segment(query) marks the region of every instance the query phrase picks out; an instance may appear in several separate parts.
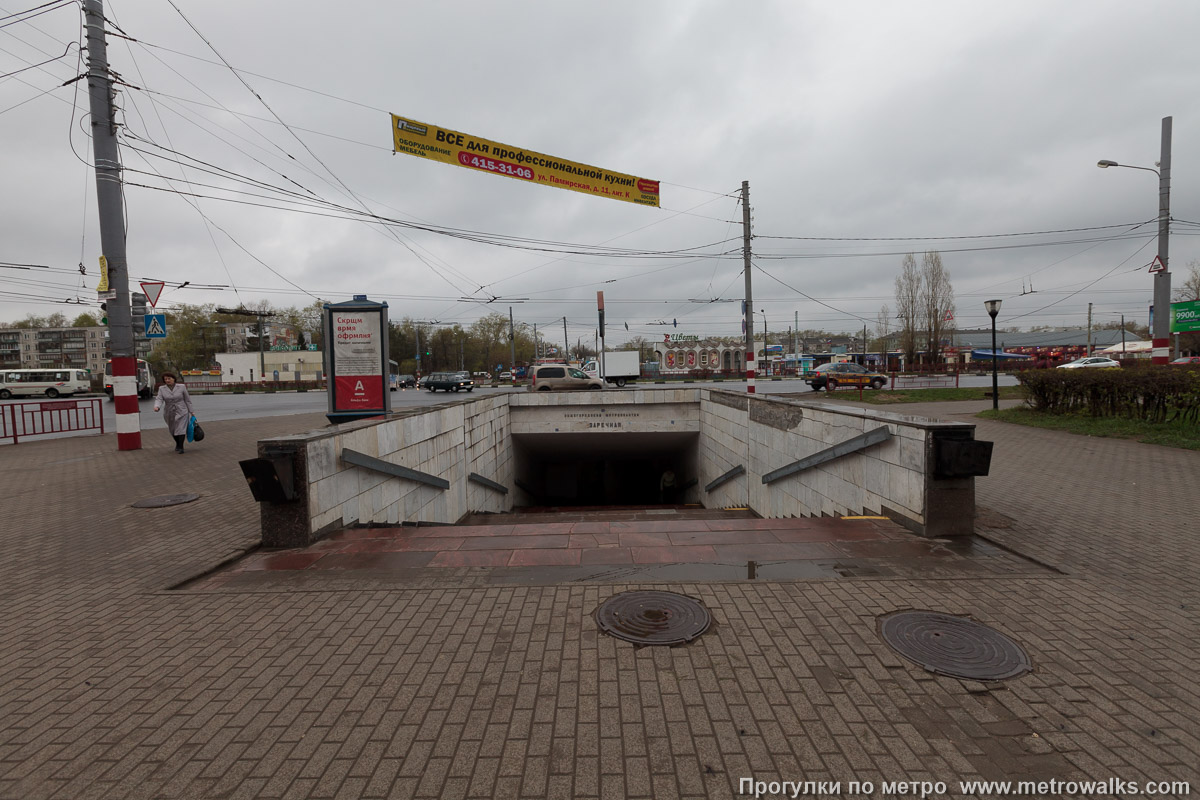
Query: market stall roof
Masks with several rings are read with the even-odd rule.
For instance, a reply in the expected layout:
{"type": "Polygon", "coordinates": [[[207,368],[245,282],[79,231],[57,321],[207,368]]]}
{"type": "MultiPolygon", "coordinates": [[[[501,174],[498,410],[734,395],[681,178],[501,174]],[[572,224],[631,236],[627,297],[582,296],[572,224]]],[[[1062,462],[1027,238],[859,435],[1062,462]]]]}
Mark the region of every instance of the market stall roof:
{"type": "Polygon", "coordinates": [[[992,350],[980,350],[976,349],[971,351],[971,358],[974,360],[1005,359],[1028,360],[1033,357],[1029,355],[1019,354],[1000,351],[994,353],[992,350]]]}
{"type": "Polygon", "coordinates": [[[1153,348],[1153,342],[1149,341],[1130,341],[1123,344],[1119,343],[1102,350],[1098,350],[1096,354],[1118,354],[1123,352],[1127,354],[1135,354],[1151,352],[1153,348]]]}

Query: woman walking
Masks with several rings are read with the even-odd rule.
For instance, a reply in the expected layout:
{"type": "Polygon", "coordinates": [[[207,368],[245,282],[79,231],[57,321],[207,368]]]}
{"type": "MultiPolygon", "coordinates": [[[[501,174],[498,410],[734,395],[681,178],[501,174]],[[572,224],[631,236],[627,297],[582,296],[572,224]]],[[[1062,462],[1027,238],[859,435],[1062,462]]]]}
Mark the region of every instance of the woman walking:
{"type": "Polygon", "coordinates": [[[185,385],[179,382],[173,373],[162,373],[163,384],[155,397],[154,411],[158,411],[162,407],[167,426],[176,443],[175,453],[184,453],[183,445],[187,434],[188,424],[194,415],[194,411],[188,390],[185,385]]]}

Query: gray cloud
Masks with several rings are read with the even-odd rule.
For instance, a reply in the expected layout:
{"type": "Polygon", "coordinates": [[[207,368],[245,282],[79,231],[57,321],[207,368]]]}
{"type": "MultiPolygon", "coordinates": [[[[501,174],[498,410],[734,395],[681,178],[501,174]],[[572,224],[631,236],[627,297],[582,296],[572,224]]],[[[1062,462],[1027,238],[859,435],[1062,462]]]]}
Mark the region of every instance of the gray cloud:
{"type": "MultiPolygon", "coordinates": [[[[1152,224],[1140,240],[952,253],[957,247],[1034,241],[803,242],[766,237],[964,236],[1149,221],[1156,213],[1156,186],[1150,173],[1094,168],[1099,157],[1153,167],[1162,116],[1175,116],[1173,216],[1198,221],[1198,64],[1190,36],[1200,22],[1200,9],[1188,3],[1041,3],[604,3],[329,4],[176,0],[182,10],[232,65],[353,102],[344,102],[249,74],[243,75],[330,170],[378,214],[463,229],[577,244],[667,250],[740,237],[740,210],[729,194],[750,180],[758,262],[771,276],[846,313],[816,304],[763,274],[755,274],[755,306],[767,310],[769,325],[855,329],[889,299],[900,257],[865,254],[941,248],[958,293],[959,323],[983,324],[985,293],[1009,298],[1002,316],[1030,313],[1112,271],[1090,288],[1016,324],[1079,323],[1091,301],[1101,315],[1143,316],[1151,295],[1152,224]],[[387,111],[536,151],[663,181],[663,209],[648,209],[391,154],[387,111]],[[1031,278],[1040,292],[1016,298],[1031,278]]],[[[491,247],[410,230],[401,237],[447,280],[376,226],[204,199],[203,213],[271,267],[313,294],[334,301],[358,292],[389,300],[394,316],[469,321],[520,296],[516,317],[545,324],[566,314],[576,336],[591,335],[596,288],[605,289],[611,326],[654,334],[658,318],[677,318],[688,332],[734,336],[740,329],[737,303],[692,304],[688,299],[741,298],[740,255],[684,263],[557,255],[491,247]],[[491,306],[456,301],[471,294],[501,296],[491,306]]],[[[112,38],[109,59],[130,84],[118,98],[129,132],[255,179],[295,189],[280,173],[329,201],[356,205],[316,161],[224,67],[112,38]]],[[[94,194],[70,146],[90,159],[89,145],[79,128],[68,138],[75,87],[63,87],[0,115],[0,130],[8,151],[0,217],[0,259],[73,269],[81,254],[91,273],[99,253],[94,194]]],[[[239,287],[239,292],[174,291],[165,301],[302,304],[312,301],[238,249],[178,195],[131,187],[127,191],[132,275],[239,287]]],[[[129,36],[213,61],[215,57],[165,2],[114,0],[105,5],[129,36]]],[[[78,15],[68,9],[2,30],[0,74],[21,68],[78,37],[78,15]]],[[[95,291],[68,271],[33,276],[53,287],[19,282],[0,271],[0,291],[41,294],[45,303],[0,294],[0,320],[80,308],[50,302],[95,291]]],[[[72,77],[74,60],[0,81],[0,111],[72,77]]],[[[1187,225],[1176,225],[1171,254],[1176,274],[1199,255],[1187,225]]],[[[136,140],[126,137],[125,164],[144,171],[136,140]]],[[[179,167],[151,157],[155,168],[178,179],[179,167]]],[[[161,179],[129,173],[130,182],[165,185],[161,179]]],[[[195,183],[223,182],[190,170],[195,183]]],[[[0,15],[26,7],[5,0],[0,15]]]]}

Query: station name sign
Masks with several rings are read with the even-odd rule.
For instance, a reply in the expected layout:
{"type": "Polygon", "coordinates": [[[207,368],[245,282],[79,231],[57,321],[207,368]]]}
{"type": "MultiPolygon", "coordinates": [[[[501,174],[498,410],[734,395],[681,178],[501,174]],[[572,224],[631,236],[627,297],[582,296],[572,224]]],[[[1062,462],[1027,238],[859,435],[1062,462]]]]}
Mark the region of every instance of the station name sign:
{"type": "Polygon", "coordinates": [[[575,162],[496,142],[472,135],[397,116],[391,115],[394,151],[555,188],[565,189],[636,204],[659,207],[660,182],[575,162]]]}

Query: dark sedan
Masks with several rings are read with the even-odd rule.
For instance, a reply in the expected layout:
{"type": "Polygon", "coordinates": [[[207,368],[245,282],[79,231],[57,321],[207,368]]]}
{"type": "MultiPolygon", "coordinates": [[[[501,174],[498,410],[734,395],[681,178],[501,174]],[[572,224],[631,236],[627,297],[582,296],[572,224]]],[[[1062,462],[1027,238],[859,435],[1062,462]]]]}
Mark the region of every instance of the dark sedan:
{"type": "Polygon", "coordinates": [[[474,382],[467,373],[459,372],[442,372],[431,374],[425,381],[425,386],[429,391],[434,392],[440,389],[447,392],[472,391],[475,386],[474,382]]]}
{"type": "Polygon", "coordinates": [[[853,362],[823,364],[812,371],[805,380],[815,392],[827,388],[833,390],[839,386],[868,387],[878,390],[889,384],[889,377],[882,373],[874,372],[853,362]]]}

